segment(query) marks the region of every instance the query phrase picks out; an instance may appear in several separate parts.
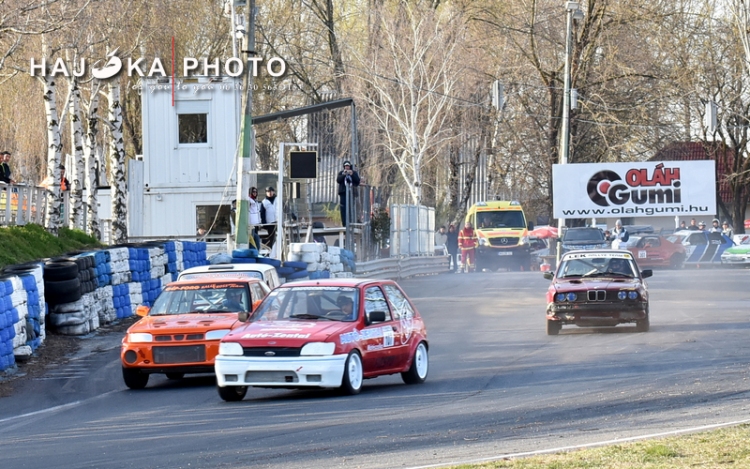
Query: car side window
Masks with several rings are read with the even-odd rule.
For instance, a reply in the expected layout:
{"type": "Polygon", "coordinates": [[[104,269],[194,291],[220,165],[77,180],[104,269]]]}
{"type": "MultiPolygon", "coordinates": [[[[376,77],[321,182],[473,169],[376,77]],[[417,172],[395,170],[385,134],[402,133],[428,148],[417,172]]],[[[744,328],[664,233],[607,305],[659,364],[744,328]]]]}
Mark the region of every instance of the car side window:
{"type": "Polygon", "coordinates": [[[365,292],[365,312],[369,322],[370,313],[377,311],[385,311],[386,321],[390,321],[392,318],[388,303],[382,291],[379,287],[368,287],[365,292]]]}
{"type": "Polygon", "coordinates": [[[692,245],[703,245],[707,244],[707,240],[705,235],[701,233],[698,233],[691,235],[688,240],[688,242],[692,245]]]}
{"type": "Polygon", "coordinates": [[[392,285],[385,285],[385,289],[392,306],[393,305],[394,319],[398,320],[405,319],[410,319],[414,316],[414,312],[409,302],[401,291],[396,287],[392,285]]]}
{"type": "Polygon", "coordinates": [[[250,285],[251,299],[251,303],[254,303],[264,297],[264,293],[261,287],[260,288],[260,284],[255,283],[250,285]]]}

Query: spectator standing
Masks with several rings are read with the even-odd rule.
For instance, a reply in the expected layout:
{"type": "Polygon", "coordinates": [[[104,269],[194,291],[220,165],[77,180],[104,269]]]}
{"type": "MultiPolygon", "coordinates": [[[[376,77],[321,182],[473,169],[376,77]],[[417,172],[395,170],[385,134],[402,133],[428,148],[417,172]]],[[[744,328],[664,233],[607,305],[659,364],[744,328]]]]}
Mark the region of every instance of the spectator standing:
{"type": "Polygon", "coordinates": [[[434,237],[434,249],[436,255],[443,255],[445,251],[445,246],[447,238],[447,234],[445,226],[441,226],[435,234],[434,237]]]}
{"type": "Polygon", "coordinates": [[[458,243],[461,250],[461,266],[460,270],[462,270],[466,273],[473,272],[475,269],[475,250],[478,244],[478,239],[471,223],[466,221],[464,228],[459,232],[458,239],[458,243]]]}
{"type": "Polygon", "coordinates": [[[730,226],[728,222],[729,221],[724,220],[722,224],[722,233],[726,236],[731,239],[733,238],[733,230],[730,226]]]}
{"type": "Polygon", "coordinates": [[[709,232],[716,232],[720,233],[722,232],[722,228],[718,219],[717,220],[716,218],[712,220],[712,225],[710,229],[709,228],[709,232]]]}
{"type": "Polygon", "coordinates": [[[619,241],[616,243],[616,247],[614,243],[613,246],[617,249],[621,243],[626,243],[629,239],[629,235],[628,231],[624,227],[620,219],[615,222],[615,227],[612,231],[612,235],[613,241],[619,241]]]}
{"type": "Polygon", "coordinates": [[[15,184],[15,182],[11,176],[11,170],[10,166],[11,152],[5,151],[0,154],[0,182],[4,182],[8,184],[15,184]]]}
{"type": "MultiPolygon", "coordinates": [[[[339,172],[337,178],[338,188],[338,192],[340,199],[340,210],[342,226],[346,227],[347,223],[347,214],[346,197],[347,187],[355,188],[359,186],[360,182],[360,177],[357,172],[353,168],[351,162],[347,160],[343,164],[343,170],[339,172]]],[[[352,190],[351,193],[352,202],[356,192],[352,190]]]]}
{"type": "Polygon", "coordinates": [[[272,247],[275,241],[275,238],[277,226],[277,212],[275,188],[270,186],[266,188],[266,195],[261,204],[261,210],[260,215],[262,224],[264,225],[267,232],[264,242],[267,246],[272,247]]]}
{"type": "Polygon", "coordinates": [[[445,244],[450,258],[451,263],[450,267],[452,272],[458,271],[457,259],[458,247],[458,231],[456,228],[455,224],[450,224],[448,230],[446,234],[446,240],[445,244]]]}
{"type": "Polygon", "coordinates": [[[249,193],[248,219],[249,229],[251,230],[251,234],[255,243],[255,247],[259,250],[261,246],[260,238],[258,232],[258,227],[261,223],[261,219],[260,215],[261,205],[257,200],[257,196],[258,192],[256,187],[251,187],[249,193]]]}
{"type": "Polygon", "coordinates": [[[688,229],[685,221],[683,220],[681,220],[679,225],[678,230],[684,230],[688,229]]]}
{"type": "Polygon", "coordinates": [[[692,218],[688,227],[688,230],[694,231],[699,230],[699,226],[696,225],[696,219],[694,218],[692,218]]]}

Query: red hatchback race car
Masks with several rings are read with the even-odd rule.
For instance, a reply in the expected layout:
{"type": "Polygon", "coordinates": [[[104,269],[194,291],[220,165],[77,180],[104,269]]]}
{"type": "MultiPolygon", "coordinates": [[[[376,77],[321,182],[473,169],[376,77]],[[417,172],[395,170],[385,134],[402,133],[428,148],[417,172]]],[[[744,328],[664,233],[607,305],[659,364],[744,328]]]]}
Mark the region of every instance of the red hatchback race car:
{"type": "Polygon", "coordinates": [[[122,341],[121,356],[123,380],[130,389],[142,389],[147,385],[150,374],[163,373],[170,379],[180,379],[187,373],[213,373],[215,357],[219,349],[219,340],[240,324],[238,320],[238,313],[253,311],[270,290],[263,281],[252,278],[210,278],[206,279],[178,281],[168,284],[156,299],[152,307],[138,306],[136,313],[143,318],[130,327],[122,341]]]}
{"type": "Polygon", "coordinates": [[[364,379],[399,373],[406,384],[417,384],[425,381],[428,371],[428,343],[424,322],[415,307],[396,283],[388,280],[360,279],[328,279],[297,282],[283,285],[272,291],[244,325],[233,330],[222,339],[215,365],[219,396],[226,401],[243,400],[249,386],[277,388],[340,388],[347,394],[359,394],[364,379]]]}
{"type": "Polygon", "coordinates": [[[649,328],[649,305],[648,292],[644,279],[653,275],[651,270],[640,271],[631,253],[625,250],[591,250],[589,251],[571,251],[562,256],[560,264],[555,273],[545,272],[544,277],[552,281],[546,296],[548,306],[546,313],[547,335],[557,335],[565,324],[572,324],[583,327],[600,326],[615,326],[622,323],[635,323],[637,332],[647,332],[649,328]]]}
{"type": "Polygon", "coordinates": [[[681,244],[673,243],[663,236],[650,234],[637,237],[631,237],[627,248],[636,258],[639,266],[644,267],[668,267],[677,269],[682,267],[686,258],[686,248],[681,244]]]}

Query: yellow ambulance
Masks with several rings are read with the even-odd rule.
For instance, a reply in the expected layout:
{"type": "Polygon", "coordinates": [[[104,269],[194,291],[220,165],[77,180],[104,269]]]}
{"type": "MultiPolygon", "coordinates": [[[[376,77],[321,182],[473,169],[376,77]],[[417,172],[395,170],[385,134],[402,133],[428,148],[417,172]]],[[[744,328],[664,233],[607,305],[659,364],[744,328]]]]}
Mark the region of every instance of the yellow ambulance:
{"type": "Polygon", "coordinates": [[[528,231],[533,229],[533,224],[527,221],[521,205],[518,201],[488,201],[477,203],[471,206],[466,215],[465,222],[471,222],[477,234],[479,245],[476,251],[477,272],[483,269],[496,270],[502,267],[514,270],[530,270],[530,246],[528,236],[528,231]]]}

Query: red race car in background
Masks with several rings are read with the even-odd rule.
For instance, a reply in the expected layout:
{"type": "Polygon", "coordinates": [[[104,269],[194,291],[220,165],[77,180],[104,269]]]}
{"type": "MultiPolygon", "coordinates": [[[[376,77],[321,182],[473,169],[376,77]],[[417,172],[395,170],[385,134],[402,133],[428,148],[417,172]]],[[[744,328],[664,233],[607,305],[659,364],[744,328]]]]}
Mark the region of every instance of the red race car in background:
{"type": "Polygon", "coordinates": [[[662,236],[649,234],[638,237],[631,236],[627,249],[632,253],[640,267],[660,267],[681,268],[685,262],[686,256],[686,250],[683,245],[670,242],[669,240],[662,236]]]}

